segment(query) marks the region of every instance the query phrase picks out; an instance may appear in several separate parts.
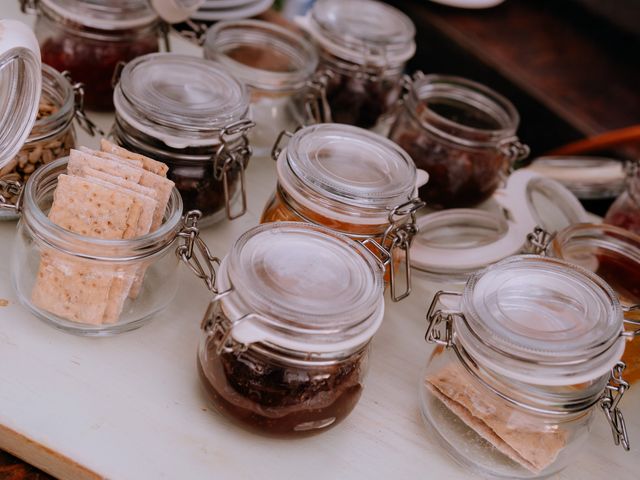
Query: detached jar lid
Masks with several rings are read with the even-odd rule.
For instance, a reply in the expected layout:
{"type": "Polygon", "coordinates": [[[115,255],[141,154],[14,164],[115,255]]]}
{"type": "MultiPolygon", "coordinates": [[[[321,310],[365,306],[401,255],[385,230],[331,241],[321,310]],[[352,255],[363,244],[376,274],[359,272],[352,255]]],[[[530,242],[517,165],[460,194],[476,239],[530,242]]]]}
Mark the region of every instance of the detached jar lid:
{"type": "Polygon", "coordinates": [[[234,339],[242,343],[269,342],[286,348],[317,352],[332,352],[359,346],[369,341],[381,323],[384,309],[382,267],[361,244],[325,228],[301,223],[286,222],[265,224],[252,229],[240,237],[222,262],[219,275],[219,291],[233,290],[221,299],[223,309],[233,322],[232,333],[234,339]]]}
{"type": "Polygon", "coordinates": [[[599,157],[573,156],[551,156],[549,157],[541,157],[533,161],[528,169],[557,181],[562,184],[578,198],[585,199],[616,198],[625,188],[626,175],[624,163],[615,159],[599,157]]]}
{"type": "Polygon", "coordinates": [[[40,51],[37,40],[33,32],[27,25],[15,20],[0,20],[0,169],[8,164],[20,150],[29,135],[36,120],[42,86],[40,51]]]}
{"type": "Polygon", "coordinates": [[[119,30],[146,26],[158,21],[158,14],[152,9],[147,0],[111,0],[107,2],[103,0],[39,0],[43,7],[47,8],[64,18],[85,26],[103,30],[119,30]]]}
{"type": "MultiPolygon", "coordinates": [[[[415,164],[406,152],[389,140],[379,135],[357,127],[335,124],[321,124],[304,128],[294,134],[286,148],[286,153],[280,156],[278,163],[280,174],[286,165],[302,184],[323,198],[327,198],[343,204],[361,208],[387,211],[412,199],[415,195],[417,176],[415,164]]],[[[308,198],[301,196],[298,200],[308,202],[308,198]]],[[[287,175],[280,175],[281,179],[287,175]]]]}
{"type": "Polygon", "coordinates": [[[305,25],[313,36],[324,48],[337,55],[358,64],[363,63],[382,66],[403,64],[415,54],[415,27],[411,19],[399,10],[382,2],[370,0],[317,0],[305,25]]]}
{"type": "Polygon", "coordinates": [[[500,262],[472,276],[465,287],[462,300],[463,317],[455,318],[455,326],[461,343],[475,361],[513,379],[530,383],[549,385],[568,385],[591,381],[605,375],[620,358],[624,349],[622,309],[614,292],[600,277],[577,266],[561,260],[536,256],[515,256],[500,262]]]}
{"type": "Polygon", "coordinates": [[[218,136],[223,128],[246,117],[248,112],[249,100],[245,87],[220,65],[211,61],[190,56],[166,53],[155,53],[139,57],[126,64],[114,93],[115,112],[135,128],[175,148],[184,148],[188,146],[208,146],[219,143],[218,136]]]}

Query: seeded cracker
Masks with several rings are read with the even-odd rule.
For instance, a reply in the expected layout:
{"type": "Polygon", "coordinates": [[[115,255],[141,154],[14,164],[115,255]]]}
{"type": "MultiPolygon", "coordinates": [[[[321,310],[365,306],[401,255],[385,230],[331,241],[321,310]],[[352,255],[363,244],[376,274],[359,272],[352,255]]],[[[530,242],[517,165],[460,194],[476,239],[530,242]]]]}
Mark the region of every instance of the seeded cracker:
{"type": "MultiPolygon", "coordinates": [[[[108,305],[110,288],[113,278],[113,265],[77,258],[51,250],[42,251],[40,267],[32,294],[32,300],[35,306],[72,321],[96,325],[101,323],[108,305]]],[[[80,178],[60,174],[49,216],[50,220],[65,229],[85,236],[108,239],[121,239],[129,227],[128,220],[134,205],[134,197],[80,178]]]]}
{"type": "Polygon", "coordinates": [[[113,144],[103,138],[101,141],[101,151],[114,154],[131,161],[142,161],[142,168],[155,174],[161,176],[166,177],[168,166],[161,162],[152,159],[143,155],[131,152],[123,148],[113,144]]]}
{"type": "Polygon", "coordinates": [[[75,149],[70,151],[70,158],[67,167],[68,174],[77,175],[82,166],[90,167],[108,174],[120,177],[124,179],[139,184],[144,170],[129,164],[123,161],[122,162],[110,159],[102,158],[75,149]]]}

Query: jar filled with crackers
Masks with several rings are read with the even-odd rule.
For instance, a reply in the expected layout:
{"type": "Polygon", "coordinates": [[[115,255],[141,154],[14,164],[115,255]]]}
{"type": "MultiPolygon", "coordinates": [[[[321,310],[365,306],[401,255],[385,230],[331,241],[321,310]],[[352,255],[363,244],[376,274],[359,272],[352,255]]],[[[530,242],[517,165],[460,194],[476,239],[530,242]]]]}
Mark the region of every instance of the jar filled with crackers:
{"type": "Polygon", "coordinates": [[[244,171],[252,154],[247,132],[255,125],[249,118],[249,97],[245,86],[224,69],[221,65],[212,61],[184,55],[160,53],[142,56],[130,62],[124,67],[114,93],[116,113],[112,135],[115,142],[128,149],[164,162],[169,167],[168,178],[173,180],[182,197],[186,211],[196,209],[203,213],[202,225],[212,224],[225,218],[233,219],[245,214],[247,207],[247,201],[244,171]]]}
{"type": "MultiPolygon", "coordinates": [[[[84,88],[82,84],[74,83],[68,74],[62,74],[49,65],[42,64],[42,92],[38,106],[38,111],[35,123],[29,135],[18,154],[10,162],[0,169],[0,179],[12,181],[18,181],[24,184],[34,172],[38,168],[60,158],[69,155],[70,150],[76,146],[76,134],[74,124],[75,118],[89,134],[94,135],[95,126],[87,119],[83,109],[84,88]]],[[[17,219],[16,215],[8,211],[0,210],[0,219],[17,219]]],[[[7,198],[11,203],[16,201],[16,195],[9,194],[7,198]]]]}
{"type": "Polygon", "coordinates": [[[410,293],[410,266],[406,256],[416,230],[416,211],[425,204],[417,197],[417,183],[427,180],[420,175],[411,159],[401,148],[382,136],[357,127],[337,124],[320,124],[302,128],[295,133],[283,132],[276,142],[272,155],[277,164],[278,182],[274,193],[262,212],[261,222],[290,221],[303,221],[325,226],[364,243],[387,267],[387,279],[390,284],[392,299],[400,300],[410,293]],[[288,137],[288,143],[282,147],[288,137]]]}
{"type": "Polygon", "coordinates": [[[629,449],[629,440],[619,402],[629,385],[623,377],[624,363],[620,361],[628,334],[623,330],[623,313],[616,294],[601,278],[580,267],[561,260],[531,255],[513,256],[472,275],[461,294],[441,291],[436,294],[427,313],[428,327],[425,339],[436,346],[428,360],[420,388],[422,414],[430,433],[454,459],[483,478],[538,478],[551,476],[575,462],[589,435],[592,421],[608,421],[616,445],[629,449]],[[602,418],[595,418],[598,411],[606,413],[602,418]]]}
{"type": "Polygon", "coordinates": [[[166,178],[167,167],[160,162],[125,150],[103,139],[100,151],[82,147],[72,149],[68,158],[59,159],[40,168],[30,177],[20,194],[20,203],[12,207],[21,214],[14,246],[12,272],[13,280],[20,302],[38,317],[57,328],[70,333],[91,336],[111,335],[138,328],[164,309],[174,299],[179,281],[177,268],[181,260],[189,263],[197,253],[204,255],[198,265],[212,264],[213,258],[199,238],[197,224],[200,212],[191,212],[183,219],[181,198],[172,181],[166,178]]]}
{"type": "Polygon", "coordinates": [[[298,436],[322,432],[336,425],[349,415],[360,399],[367,371],[371,339],[381,325],[384,312],[382,268],[361,244],[323,227],[294,222],[276,222],[255,227],[240,237],[220,265],[217,282],[218,295],[213,298],[202,324],[202,333],[198,357],[198,368],[204,392],[217,410],[247,428],[264,434],[298,436]]]}

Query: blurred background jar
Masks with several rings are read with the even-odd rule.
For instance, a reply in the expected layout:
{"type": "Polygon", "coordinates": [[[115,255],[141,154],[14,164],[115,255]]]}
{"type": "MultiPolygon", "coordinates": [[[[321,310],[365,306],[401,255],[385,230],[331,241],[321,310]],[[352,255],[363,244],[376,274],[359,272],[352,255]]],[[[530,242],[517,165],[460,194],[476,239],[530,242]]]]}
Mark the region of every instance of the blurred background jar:
{"type": "Polygon", "coordinates": [[[610,207],[603,221],[608,224],[615,225],[628,230],[640,236],[640,172],[639,163],[636,162],[629,165],[627,169],[627,179],[626,188],[610,207]]]}
{"type": "Polygon", "coordinates": [[[309,15],[301,19],[300,23],[312,36],[318,45],[320,53],[319,71],[324,74],[327,85],[327,97],[331,110],[331,119],[326,121],[349,124],[365,128],[373,128],[384,114],[388,112],[398,98],[402,87],[401,82],[405,64],[415,53],[415,27],[412,21],[402,12],[384,3],[370,0],[318,0],[313,6],[309,15]]]}
{"type": "MultiPolygon", "coordinates": [[[[74,118],[92,136],[95,132],[95,126],[87,118],[83,109],[84,88],[82,84],[74,83],[68,74],[62,74],[47,64],[42,64],[42,88],[36,121],[26,141],[16,156],[10,162],[0,169],[0,176],[4,180],[18,181],[23,185],[35,171],[41,166],[68,155],[70,150],[76,146],[76,135],[74,125],[74,118]]],[[[0,219],[16,219],[18,215],[6,210],[0,210],[0,219]]],[[[15,195],[10,195],[5,199],[12,203],[17,199],[15,195]]]]}
{"type": "Polygon", "coordinates": [[[108,2],[93,0],[20,0],[23,11],[38,14],[34,29],[41,47],[42,61],[60,71],[69,71],[74,80],[84,83],[86,91],[85,107],[93,110],[108,111],[113,110],[113,97],[112,79],[118,62],[126,62],[141,55],[159,51],[159,38],[163,32],[162,25],[157,15],[146,0],[112,0],[108,2]]]}
{"type": "Polygon", "coordinates": [[[123,147],[166,163],[169,168],[167,176],[174,182],[182,197],[186,211],[197,209],[204,215],[200,225],[211,224],[224,218],[233,219],[245,213],[247,207],[244,173],[251,155],[247,133],[254,123],[248,119],[249,100],[246,88],[220,65],[212,61],[190,56],[167,53],[156,53],[143,56],[131,61],[124,67],[114,93],[115,121],[112,131],[113,140],[123,147]]]}
{"type": "Polygon", "coordinates": [[[268,155],[278,134],[283,130],[293,131],[297,128],[320,118],[313,119],[313,111],[307,110],[323,96],[323,92],[317,90],[322,87],[311,82],[318,63],[318,57],[314,46],[300,34],[272,23],[256,20],[218,22],[208,31],[204,45],[204,56],[221,64],[235,77],[247,86],[251,99],[251,118],[256,124],[248,135],[255,155],[260,157],[268,155]]]}
{"type": "Polygon", "coordinates": [[[490,197],[506,178],[515,161],[527,157],[529,149],[518,140],[516,133],[519,122],[519,116],[513,104],[503,96],[483,85],[460,77],[441,75],[424,75],[419,71],[406,85],[407,90],[401,109],[388,137],[406,150],[419,168],[426,170],[430,176],[429,186],[420,189],[420,196],[431,208],[470,207],[478,204],[490,197]]]}

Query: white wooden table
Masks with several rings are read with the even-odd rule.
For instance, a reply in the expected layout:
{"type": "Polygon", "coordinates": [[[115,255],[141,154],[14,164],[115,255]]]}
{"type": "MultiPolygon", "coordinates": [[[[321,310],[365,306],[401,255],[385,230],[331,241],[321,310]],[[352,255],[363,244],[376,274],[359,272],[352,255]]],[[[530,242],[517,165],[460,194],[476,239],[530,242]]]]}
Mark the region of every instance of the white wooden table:
{"type": "MultiPolygon", "coordinates": [[[[62,478],[181,479],[239,478],[244,479],[351,479],[476,478],[453,462],[435,442],[421,420],[418,403],[418,384],[430,348],[424,341],[426,307],[436,287],[416,278],[412,297],[399,304],[388,302],[384,323],[373,343],[371,368],[361,401],[343,424],[311,438],[283,440],[263,437],[242,430],[209,408],[200,390],[195,364],[199,325],[209,298],[204,286],[184,268],[177,298],[166,311],[140,330],[107,339],[81,338],[55,331],[19,306],[11,281],[9,261],[16,223],[0,223],[0,297],[10,302],[0,309],[0,447],[62,478]]],[[[556,479],[639,479],[640,471],[640,385],[626,393],[623,407],[634,451],[627,453],[614,445],[604,417],[598,414],[590,439],[580,457],[556,479]]],[[[213,226],[204,232],[204,238],[218,257],[224,255],[236,237],[257,223],[262,209],[275,184],[275,164],[268,158],[253,158],[248,172],[249,210],[243,218],[213,226]]],[[[20,14],[15,0],[2,0],[1,15],[33,22],[32,18],[20,14]]],[[[198,49],[174,38],[174,50],[199,55],[198,49]]],[[[103,128],[110,128],[110,115],[93,116],[103,128]]],[[[97,141],[80,135],[84,145],[95,146],[97,141]]]]}

